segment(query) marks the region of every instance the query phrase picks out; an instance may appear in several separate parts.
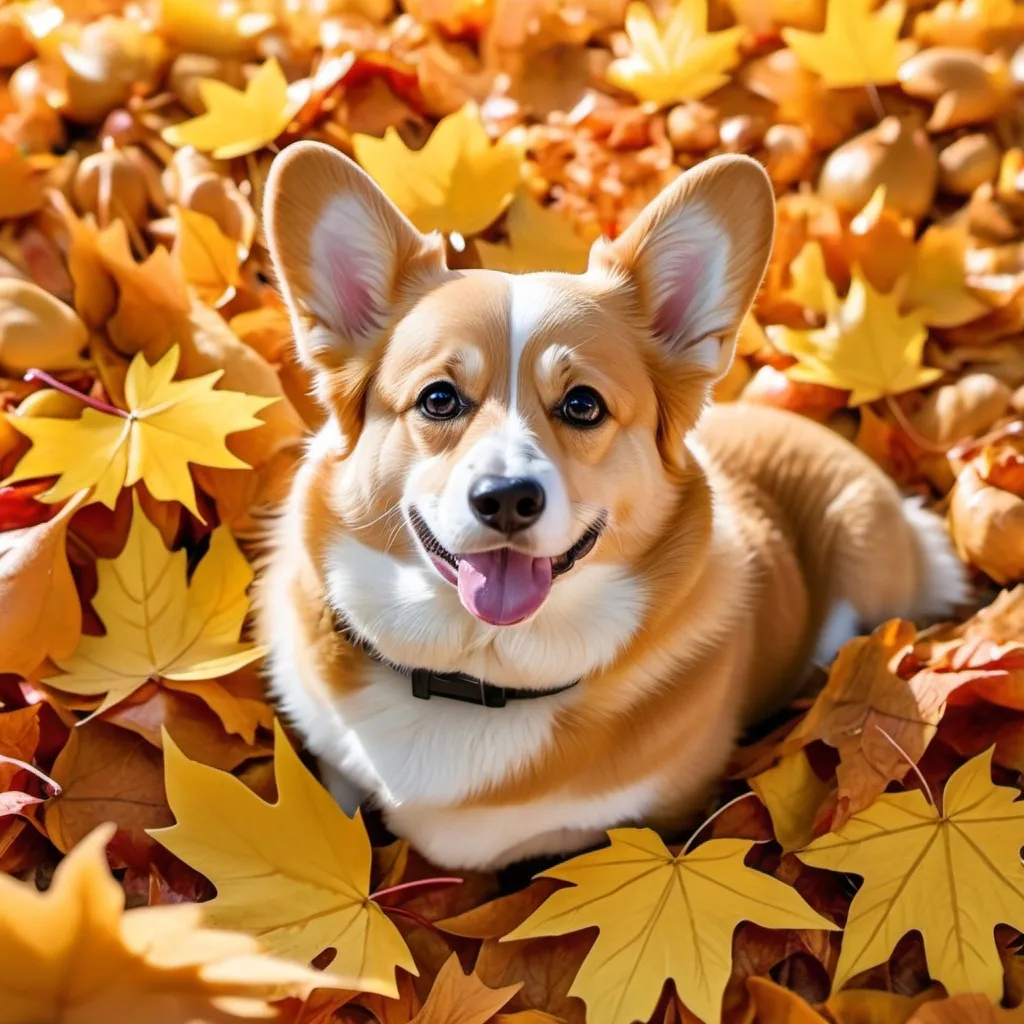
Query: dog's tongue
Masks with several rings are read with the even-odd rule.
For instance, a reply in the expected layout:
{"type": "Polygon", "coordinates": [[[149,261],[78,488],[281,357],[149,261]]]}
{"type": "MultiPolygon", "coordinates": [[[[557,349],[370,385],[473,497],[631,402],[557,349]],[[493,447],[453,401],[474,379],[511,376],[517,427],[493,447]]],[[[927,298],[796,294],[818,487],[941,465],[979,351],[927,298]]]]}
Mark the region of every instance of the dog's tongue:
{"type": "Polygon", "coordinates": [[[536,558],[508,549],[500,549],[461,557],[458,572],[458,592],[464,607],[479,619],[494,625],[508,625],[521,621],[536,611],[546,599],[552,584],[552,560],[548,558],[536,558]]]}

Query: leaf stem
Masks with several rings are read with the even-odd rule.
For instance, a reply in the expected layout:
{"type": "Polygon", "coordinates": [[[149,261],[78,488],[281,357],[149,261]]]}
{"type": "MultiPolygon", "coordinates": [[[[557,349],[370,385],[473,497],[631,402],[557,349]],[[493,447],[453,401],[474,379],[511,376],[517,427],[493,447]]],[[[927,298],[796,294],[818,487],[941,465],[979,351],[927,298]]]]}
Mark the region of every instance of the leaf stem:
{"type": "Polygon", "coordinates": [[[19,768],[27,771],[34,775],[52,788],[54,796],[59,796],[62,791],[62,787],[51,778],[39,769],[32,765],[19,759],[6,755],[0,754],[0,763],[6,763],[14,765],[19,768]]]}
{"type": "Polygon", "coordinates": [[[900,745],[883,727],[875,723],[874,726],[896,750],[908,765],[920,781],[929,804],[933,807],[937,808],[932,792],[923,774],[920,770],[918,766],[900,745]]]}
{"type": "Polygon", "coordinates": [[[430,886],[462,884],[464,880],[456,877],[440,877],[410,881],[381,890],[371,894],[369,898],[376,902],[382,897],[388,896],[397,893],[430,886]]]}
{"type": "Polygon", "coordinates": [[[29,369],[22,379],[27,382],[40,381],[54,389],[79,400],[97,411],[127,419],[131,418],[130,414],[107,403],[86,395],[58,380],[48,373],[38,369],[29,369]]]}
{"type": "Polygon", "coordinates": [[[947,455],[951,446],[938,444],[925,437],[916,429],[894,397],[887,394],[885,400],[888,408],[900,427],[908,437],[917,447],[930,454],[947,455]]]}
{"type": "Polygon", "coordinates": [[[876,84],[871,82],[865,84],[865,87],[875,114],[878,118],[879,122],[883,121],[888,115],[886,111],[876,84]]]}
{"type": "Polygon", "coordinates": [[[701,832],[717,818],[727,810],[736,804],[743,800],[756,795],[753,791],[748,791],[730,800],[717,810],[709,817],[694,831],[681,850],[681,855],[685,855],[701,832]]]}

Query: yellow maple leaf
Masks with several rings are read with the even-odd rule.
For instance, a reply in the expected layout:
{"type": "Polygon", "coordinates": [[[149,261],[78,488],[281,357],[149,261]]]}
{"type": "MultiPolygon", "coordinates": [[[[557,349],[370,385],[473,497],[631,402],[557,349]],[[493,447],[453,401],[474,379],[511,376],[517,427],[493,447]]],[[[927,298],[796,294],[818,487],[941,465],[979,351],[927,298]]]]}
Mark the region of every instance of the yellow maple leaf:
{"type": "Polygon", "coordinates": [[[785,372],[794,380],[822,384],[851,392],[848,403],[854,406],[925,386],[941,377],[941,370],[921,366],[927,332],[918,313],[900,313],[903,288],[897,287],[889,295],[875,291],[858,268],[854,268],[850,289],[842,303],[833,302],[825,326],[808,332],[773,325],[766,328],[775,347],[799,360],[785,372]]]}
{"type": "Polygon", "coordinates": [[[609,82],[633,94],[641,100],[662,106],[684,100],[700,99],[727,83],[729,79],[727,72],[737,65],[740,57],[738,47],[747,30],[743,25],[716,32],[708,33],[708,0],[680,0],[665,23],[659,26],[646,2],[631,2],[626,12],[625,26],[632,48],[630,55],[613,61],[605,74],[609,82]]]}
{"type": "Polygon", "coordinates": [[[89,498],[113,509],[122,488],[142,481],[157,500],[178,501],[199,518],[189,463],[216,468],[249,468],[249,464],[231,453],[224,442],[227,435],[263,425],[255,415],[278,399],[213,389],[223,370],[182,381],[173,381],[179,360],[179,347],[175,344],[152,367],[139,352],[131,362],[125,381],[126,413],[111,407],[85,409],[78,420],[10,415],[7,421],[34,443],[3,484],[58,475],[59,479],[38,500],[57,503],[86,488],[94,488],[89,498]]]}
{"type": "Polygon", "coordinates": [[[521,177],[521,153],[518,147],[506,141],[491,143],[475,105],[469,102],[459,110],[441,119],[422,148],[416,152],[407,148],[394,127],[388,127],[382,139],[360,134],[353,135],[353,148],[358,161],[389,197],[420,231],[470,235],[483,230],[499,216],[510,202],[521,177]]]}
{"type": "Polygon", "coordinates": [[[173,213],[178,228],[172,254],[180,264],[186,280],[195,290],[202,301],[216,308],[231,300],[241,279],[239,245],[224,234],[215,220],[205,214],[179,206],[173,206],[173,213]]]}
{"type": "Polygon", "coordinates": [[[521,925],[501,941],[558,935],[596,926],[601,931],[568,993],[585,1001],[589,1024],[618,1024],[622,1021],[646,1020],[654,1010],[666,979],[673,978],[681,1001],[705,1022],[720,1021],[723,992],[730,975],[733,933],[740,921],[752,921],[766,928],[801,928],[835,930],[835,926],[812,910],[792,888],[743,864],[753,841],[717,838],[674,858],[659,837],[649,829],[624,828],[609,830],[610,846],[570,860],[545,872],[543,876],[574,883],[574,887],[557,891],[521,925]]]}
{"type": "Polygon", "coordinates": [[[966,285],[965,260],[968,239],[965,225],[945,225],[937,224],[927,229],[917,243],[904,297],[906,307],[919,311],[925,324],[937,327],[951,327],[963,325],[989,312],[991,308],[966,285]]]}
{"type": "Polygon", "coordinates": [[[142,513],[137,496],[133,494],[133,518],[124,550],[114,559],[97,560],[98,590],[92,604],[106,631],[105,636],[84,636],[72,656],[54,659],[64,674],[47,678],[46,683],[63,691],[83,695],[104,695],[97,714],[122,701],[149,680],[160,679],[185,682],[214,679],[238,669],[262,656],[264,650],[238,639],[250,604],[246,593],[254,575],[227,527],[219,527],[212,532],[209,548],[189,580],[187,552],[166,550],[158,529],[142,513]]]}
{"type": "Polygon", "coordinates": [[[838,303],[835,287],[827,273],[823,251],[819,242],[811,240],[805,243],[799,253],[794,257],[789,266],[792,284],[785,294],[798,304],[817,313],[825,313],[834,308],[838,303]]]}
{"type": "Polygon", "coordinates": [[[523,191],[516,196],[508,210],[505,223],[509,243],[502,245],[478,241],[476,245],[484,268],[511,273],[524,273],[540,271],[558,271],[570,273],[582,273],[587,267],[589,246],[578,234],[569,220],[551,208],[543,207],[523,191]]]}
{"type": "Polygon", "coordinates": [[[871,806],[852,817],[839,831],[820,837],[797,856],[808,865],[861,876],[865,881],[851,903],[834,980],[836,990],[863,970],[886,961],[899,939],[914,929],[922,934],[930,977],[942,983],[949,994],[975,992],[998,1001],[1003,992],[1003,972],[993,932],[1000,922],[1024,928],[1024,870],[1018,853],[1024,842],[1024,804],[1017,789],[992,785],[991,779],[992,748],[958,768],[945,787],[942,813],[918,790],[879,796],[871,806]]]}
{"type": "Polygon", "coordinates": [[[150,833],[172,852],[205,875],[217,887],[217,898],[204,905],[208,919],[217,926],[248,931],[258,935],[274,953],[307,963],[329,946],[338,951],[326,972],[347,978],[351,988],[396,997],[395,967],[418,973],[411,955],[396,927],[369,897],[371,847],[359,814],[349,819],[304,766],[275,721],[275,773],[278,801],[268,805],[234,776],[187,759],[165,733],[164,741],[167,799],[178,824],[150,833]]]}
{"type": "Polygon", "coordinates": [[[193,145],[198,151],[211,152],[215,159],[229,159],[256,151],[269,144],[283,132],[301,104],[301,97],[290,97],[287,81],[275,57],[263,63],[242,92],[216,79],[202,78],[198,85],[199,94],[206,107],[204,114],[164,130],[162,134],[165,141],[174,146],[193,145]]]}
{"type": "Polygon", "coordinates": [[[342,987],[343,981],[264,954],[259,942],[248,935],[214,930],[203,926],[203,907],[184,904],[124,910],[124,892],[109,870],[103,850],[115,831],[111,824],[93,830],[58,866],[47,892],[0,872],[0,1024],[23,1024],[27,1021],[74,1021],[78,1024],[109,1024],[114,1021],[140,1021],[181,1024],[199,1021],[226,1024],[274,1015],[269,1000],[290,994],[303,996],[316,987],[342,987]]]}
{"type": "Polygon", "coordinates": [[[818,74],[829,88],[842,88],[873,84],[890,84],[897,81],[900,59],[898,39],[906,11],[905,0],[890,0],[874,12],[874,0],[828,0],[824,33],[814,33],[790,27],[781,29],[783,40],[793,50],[804,67],[818,74]]]}

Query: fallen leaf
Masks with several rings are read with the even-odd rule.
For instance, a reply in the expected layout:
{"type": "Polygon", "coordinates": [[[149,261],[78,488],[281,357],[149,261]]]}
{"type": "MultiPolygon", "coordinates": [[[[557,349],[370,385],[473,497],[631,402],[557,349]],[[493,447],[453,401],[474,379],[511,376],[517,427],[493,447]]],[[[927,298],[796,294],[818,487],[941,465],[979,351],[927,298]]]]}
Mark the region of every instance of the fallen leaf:
{"type": "Polygon", "coordinates": [[[138,734],[157,749],[162,749],[163,729],[167,732],[187,757],[224,771],[232,771],[248,759],[269,756],[272,750],[268,744],[254,738],[248,741],[242,736],[229,733],[215,714],[199,699],[163,686],[153,685],[151,694],[142,702],[126,701],[106,712],[101,720],[138,734]]]}
{"type": "Polygon", "coordinates": [[[75,1020],[76,1024],[109,1024],[113,1021],[145,1021],[149,1024],[229,1024],[271,1014],[268,999],[289,993],[302,994],[315,987],[338,985],[337,981],[301,966],[264,955],[258,942],[247,936],[204,928],[202,907],[183,905],[123,911],[124,893],[109,872],[103,851],[114,830],[102,826],[86,837],[58,867],[47,892],[37,892],[34,886],[0,875],[0,991],[0,1024],[23,1024],[27,1021],[75,1020]]]}
{"type": "Polygon", "coordinates": [[[129,696],[150,679],[177,681],[211,680],[254,661],[263,654],[262,648],[238,640],[250,604],[246,593],[254,574],[229,533],[223,526],[212,533],[209,549],[189,579],[186,551],[167,551],[156,527],[144,516],[134,495],[131,528],[123,551],[113,560],[101,559],[97,561],[98,589],[92,605],[107,631],[103,637],[84,636],[72,656],[53,659],[64,674],[46,678],[47,684],[67,693],[104,696],[95,713],[100,714],[129,696]]]}
{"type": "Polygon", "coordinates": [[[43,817],[51,842],[66,854],[99,825],[109,821],[136,841],[145,839],[144,829],[169,825],[172,819],[166,800],[160,753],[139,736],[103,722],[94,721],[72,730],[67,743],[53,765],[52,777],[62,788],[62,792],[47,803],[43,817]]]}
{"type": "Polygon", "coordinates": [[[559,271],[569,273],[582,273],[587,267],[589,246],[577,233],[571,223],[555,210],[541,206],[525,192],[519,192],[506,213],[505,228],[508,238],[507,244],[501,245],[480,241],[476,243],[483,266],[488,269],[510,273],[525,273],[539,271],[559,271]]]}
{"type": "Polygon", "coordinates": [[[743,865],[753,841],[718,838],[674,857],[651,829],[610,829],[608,847],[576,857],[543,873],[547,877],[575,884],[552,895],[530,918],[506,937],[504,941],[563,934],[596,926],[601,932],[569,992],[585,1001],[589,1024],[616,1024],[624,1020],[646,1020],[654,1009],[666,978],[672,978],[683,1003],[701,1018],[712,1023],[720,1018],[722,996],[730,973],[733,932],[740,921],[751,920],[768,928],[804,928],[834,930],[833,924],[813,911],[792,888],[743,865]]]}
{"type": "Polygon", "coordinates": [[[452,954],[438,973],[426,1002],[410,1024],[483,1024],[504,1006],[521,985],[515,985],[494,989],[484,985],[474,973],[463,974],[457,955],[452,954]]]}
{"type": "Polygon", "coordinates": [[[1022,1024],[1024,1020],[1024,1006],[1019,1006],[1013,1009],[1003,1009],[989,998],[982,995],[961,994],[948,999],[931,1001],[918,1008],[907,1020],[907,1024],[962,1024],[966,1022],[973,1024],[1022,1024]]]}
{"type": "Polygon", "coordinates": [[[86,491],[76,495],[49,521],[32,526],[0,533],[0,670],[28,676],[48,657],[64,657],[75,651],[81,635],[81,606],[66,554],[66,539],[70,519],[86,499],[86,491]]]}
{"type": "Polygon", "coordinates": [[[729,82],[728,72],[739,62],[739,44],[748,31],[742,25],[716,32],[708,32],[708,0],[679,0],[664,23],[658,26],[650,7],[639,0],[630,4],[626,12],[625,27],[631,46],[631,54],[612,62],[606,74],[610,83],[634,94],[638,99],[661,106],[680,101],[700,99],[729,82]]]}
{"type": "Polygon", "coordinates": [[[8,278],[0,280],[0,364],[6,372],[19,374],[31,369],[54,370],[78,369],[88,364],[79,356],[87,342],[87,328],[71,308],[34,283],[8,278]]]}
{"type": "Polygon", "coordinates": [[[272,57],[261,65],[244,90],[240,91],[216,79],[204,78],[198,84],[199,94],[206,108],[205,113],[184,123],[167,128],[162,133],[165,141],[174,146],[190,145],[203,152],[211,152],[214,158],[226,160],[251,153],[269,144],[281,134],[301,105],[301,99],[289,97],[288,83],[276,58],[272,57]]]}
{"type": "Polygon", "coordinates": [[[891,992],[856,989],[847,989],[833,993],[821,1007],[836,1024],[908,1024],[915,1019],[914,1014],[919,1007],[936,998],[937,992],[929,990],[915,997],[911,997],[891,992]]]}
{"type": "Polygon", "coordinates": [[[746,980],[746,985],[756,1016],[757,1024],[825,1024],[826,1019],[816,1012],[807,1002],[794,992],[777,984],[768,978],[758,977],[751,977],[746,980]]]}
{"type": "Polygon", "coordinates": [[[441,119],[422,148],[414,152],[407,148],[394,128],[389,126],[382,139],[356,134],[352,141],[357,159],[388,196],[419,230],[470,235],[483,230],[499,216],[510,202],[520,180],[520,150],[509,142],[492,143],[485,130],[476,107],[471,103],[441,119]]]}
{"type": "Polygon", "coordinates": [[[936,224],[926,230],[917,243],[904,294],[905,307],[919,312],[925,324],[936,327],[955,327],[969,322],[989,312],[991,307],[978,296],[966,283],[965,257],[967,250],[968,236],[965,225],[951,226],[936,224]]]}
{"type": "Polygon", "coordinates": [[[823,314],[837,307],[838,303],[835,287],[828,276],[823,251],[818,241],[808,241],[789,265],[792,283],[786,294],[796,303],[816,313],[823,314]]]}
{"type": "Polygon", "coordinates": [[[906,12],[906,4],[901,0],[888,0],[876,12],[874,0],[828,0],[825,28],[821,34],[790,27],[781,29],[782,40],[795,52],[804,67],[818,74],[830,88],[845,88],[870,84],[883,85],[895,82],[898,77],[900,58],[898,38],[906,12]]]}
{"type": "Polygon", "coordinates": [[[275,772],[278,801],[268,805],[234,777],[187,759],[168,737],[164,737],[168,798],[177,823],[152,835],[170,851],[211,879],[219,895],[206,906],[208,920],[222,927],[236,926],[259,936],[277,953],[306,963],[332,945],[338,953],[324,973],[347,979],[348,987],[391,997],[396,996],[395,967],[416,974],[416,967],[397,929],[369,897],[370,845],[359,814],[350,819],[304,767],[279,726],[275,722],[275,772]]]}
{"type": "Polygon", "coordinates": [[[798,751],[782,758],[777,765],[750,779],[749,784],[770,813],[775,838],[786,853],[804,847],[813,839],[816,813],[831,790],[831,784],[820,779],[811,766],[804,752],[798,751]]]}
{"type": "Polygon", "coordinates": [[[0,135],[0,220],[10,218],[21,217],[33,213],[43,205],[44,198],[42,177],[25,157],[19,153],[13,144],[0,135]]]}
{"type": "Polygon", "coordinates": [[[994,1001],[1001,997],[1003,972],[993,934],[996,924],[1024,925],[1024,870],[1018,853],[1024,842],[1024,803],[1018,802],[1019,790],[991,784],[992,748],[958,768],[945,787],[941,812],[919,791],[880,795],[871,806],[852,816],[841,829],[819,838],[797,856],[810,866],[860,875],[865,880],[851,904],[834,981],[837,990],[856,974],[887,959],[901,936],[914,929],[922,934],[930,973],[950,994],[979,993],[994,1001]]]}
{"type": "Polygon", "coordinates": [[[830,671],[828,682],[803,720],[783,742],[782,749],[792,752],[817,739],[837,748],[840,758],[836,772],[837,788],[832,823],[834,829],[871,804],[890,782],[904,778],[911,769],[907,757],[915,764],[925,752],[942,717],[947,699],[953,690],[979,677],[981,670],[939,672],[925,669],[904,680],[891,670],[891,660],[914,641],[918,632],[910,622],[892,619],[878,627],[869,637],[856,638],[842,647],[830,671]]]}
{"type": "Polygon", "coordinates": [[[75,420],[17,416],[7,420],[34,444],[3,484],[58,474],[58,481],[39,496],[41,501],[61,502],[82,488],[93,488],[89,498],[113,509],[121,489],[142,481],[155,499],[179,502],[199,518],[189,464],[227,468],[248,468],[248,464],[227,450],[224,439],[230,434],[264,425],[256,414],[276,400],[213,388],[224,372],[219,371],[179,382],[173,379],[178,367],[179,349],[175,345],[152,367],[141,354],[133,358],[124,387],[128,413],[88,408],[75,420]]]}
{"type": "Polygon", "coordinates": [[[921,366],[927,332],[919,313],[900,313],[902,297],[899,287],[889,294],[878,293],[855,267],[849,291],[845,299],[830,308],[825,326],[811,331],[800,331],[776,325],[767,328],[772,343],[799,361],[785,372],[794,380],[825,385],[850,392],[849,405],[854,406],[925,386],[941,377],[941,370],[921,366]]]}
{"type": "Polygon", "coordinates": [[[230,300],[241,281],[239,245],[222,232],[216,221],[202,213],[180,206],[174,206],[173,211],[178,229],[172,254],[180,263],[186,280],[205,303],[217,307],[230,300]]]}

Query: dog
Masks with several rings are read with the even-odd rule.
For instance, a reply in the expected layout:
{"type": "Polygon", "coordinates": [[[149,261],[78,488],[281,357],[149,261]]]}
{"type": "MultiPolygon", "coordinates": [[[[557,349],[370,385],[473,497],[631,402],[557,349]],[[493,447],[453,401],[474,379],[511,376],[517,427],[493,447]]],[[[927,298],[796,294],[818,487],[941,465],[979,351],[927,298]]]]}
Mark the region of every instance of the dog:
{"type": "Polygon", "coordinates": [[[941,617],[965,597],[965,576],[940,519],[910,500],[859,450],[825,427],[784,411],[742,404],[710,406],[711,389],[731,363],[738,329],[762,280],[772,245],[775,201],[768,177],[755,160],[734,155],[710,158],[671,183],[616,240],[595,242],[585,274],[449,270],[442,237],[419,233],[357,165],[326,145],[300,141],[278,155],[266,184],[264,229],[298,348],[328,418],[307,448],[256,587],[257,633],[268,648],[268,682],[279,707],[320,762],[325,782],[346,811],[368,798],[381,809],[386,825],[443,868],[492,869],[529,857],[567,853],[599,842],[608,827],[633,822],[667,829],[695,814],[722,774],[741,729],[789,700],[813,659],[886,617],[941,617]]]}

